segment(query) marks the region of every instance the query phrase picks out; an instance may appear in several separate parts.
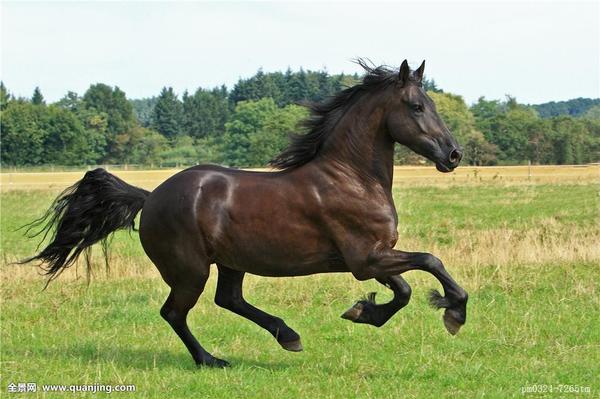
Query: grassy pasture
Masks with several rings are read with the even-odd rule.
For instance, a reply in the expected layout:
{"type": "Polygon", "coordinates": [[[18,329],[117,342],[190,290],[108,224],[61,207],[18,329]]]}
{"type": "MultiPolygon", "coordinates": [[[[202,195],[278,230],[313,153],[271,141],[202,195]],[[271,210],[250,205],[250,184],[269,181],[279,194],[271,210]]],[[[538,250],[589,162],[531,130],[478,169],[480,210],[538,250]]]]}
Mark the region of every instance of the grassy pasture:
{"type": "MultiPolygon", "coordinates": [[[[13,261],[34,252],[36,241],[25,239],[14,229],[40,215],[60,189],[80,178],[82,173],[2,174],[0,247],[2,251],[1,278],[1,396],[7,395],[8,382],[36,382],[40,384],[136,384],[137,393],[111,393],[117,397],[248,397],[376,397],[598,397],[600,393],[600,247],[599,166],[579,167],[533,167],[529,178],[527,167],[487,168],[459,168],[455,173],[442,175],[427,167],[396,169],[394,195],[399,213],[400,249],[425,250],[440,256],[454,276],[470,293],[468,322],[456,337],[448,336],[441,322],[441,311],[432,310],[426,303],[427,290],[440,286],[430,275],[416,271],[404,275],[413,288],[412,302],[381,329],[351,323],[338,316],[368,291],[377,291],[379,302],[392,298],[388,290],[374,282],[359,282],[344,274],[277,279],[248,276],[244,287],[248,301],[282,318],[302,335],[305,351],[299,354],[282,351],[269,334],[247,321],[213,305],[216,272],[189,318],[190,326],[205,348],[233,363],[229,370],[197,370],[183,345],[157,313],[169,291],[141,249],[136,233],[117,232],[112,244],[110,270],[105,270],[99,257],[94,258],[93,281],[88,285],[82,264],[70,269],[43,292],[43,279],[34,267],[9,265],[13,261]],[[547,392],[524,394],[529,388],[547,392]]],[[[176,171],[124,171],[116,173],[132,184],[152,188],[176,171]]],[[[18,397],[75,397],[108,396],[78,393],[38,394],[18,397]]]]}

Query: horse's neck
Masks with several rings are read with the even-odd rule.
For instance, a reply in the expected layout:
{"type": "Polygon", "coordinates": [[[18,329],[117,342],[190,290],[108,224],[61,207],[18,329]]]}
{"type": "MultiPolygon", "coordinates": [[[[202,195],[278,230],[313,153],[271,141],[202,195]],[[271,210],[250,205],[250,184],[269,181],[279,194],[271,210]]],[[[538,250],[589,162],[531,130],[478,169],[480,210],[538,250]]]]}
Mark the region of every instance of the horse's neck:
{"type": "Polygon", "coordinates": [[[386,112],[380,102],[371,97],[359,100],[348,109],[335,126],[331,136],[322,149],[322,159],[333,162],[347,170],[358,179],[363,180],[367,183],[374,183],[379,184],[385,189],[391,191],[393,176],[394,143],[387,132],[383,118],[386,112]]]}

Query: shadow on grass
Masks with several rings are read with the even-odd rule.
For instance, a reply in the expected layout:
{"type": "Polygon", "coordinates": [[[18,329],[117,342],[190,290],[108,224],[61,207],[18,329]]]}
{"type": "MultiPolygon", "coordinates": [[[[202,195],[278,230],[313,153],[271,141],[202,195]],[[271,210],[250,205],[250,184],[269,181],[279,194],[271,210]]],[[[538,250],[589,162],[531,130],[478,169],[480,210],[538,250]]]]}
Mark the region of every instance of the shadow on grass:
{"type": "MultiPolygon", "coordinates": [[[[165,370],[195,371],[199,369],[194,363],[187,351],[176,352],[166,350],[146,348],[99,348],[95,345],[88,343],[80,343],[68,347],[44,348],[36,351],[37,356],[58,359],[65,362],[73,361],[75,359],[86,363],[90,362],[97,363],[113,363],[119,367],[130,368],[147,371],[156,369],[165,370]]],[[[224,356],[225,360],[230,362],[233,369],[240,368],[254,368],[275,371],[286,370],[294,366],[287,363],[275,361],[267,362],[236,356],[224,356]]],[[[15,358],[19,357],[19,353],[13,353],[15,358]]],[[[6,354],[7,359],[13,356],[6,354]]]]}

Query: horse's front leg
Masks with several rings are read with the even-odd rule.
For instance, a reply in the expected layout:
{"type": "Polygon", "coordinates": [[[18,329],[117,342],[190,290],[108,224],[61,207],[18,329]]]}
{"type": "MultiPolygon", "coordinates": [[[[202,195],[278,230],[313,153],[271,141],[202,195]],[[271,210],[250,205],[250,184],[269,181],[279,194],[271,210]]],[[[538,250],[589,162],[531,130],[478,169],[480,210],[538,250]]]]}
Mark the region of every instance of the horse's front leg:
{"type": "Polygon", "coordinates": [[[303,351],[300,336],[281,319],[265,312],[251,305],[244,299],[242,290],[243,280],[245,273],[231,269],[223,265],[217,264],[219,273],[215,298],[215,303],[219,306],[229,310],[255,323],[270,332],[284,349],[295,352],[303,351]]]}
{"type": "Polygon", "coordinates": [[[388,248],[374,250],[370,253],[366,262],[362,267],[353,268],[352,272],[358,280],[374,278],[380,279],[400,274],[412,270],[422,270],[430,273],[437,278],[443,287],[445,296],[441,296],[436,290],[432,291],[430,299],[433,306],[446,309],[444,315],[444,323],[447,330],[454,336],[466,321],[466,307],[468,296],[465,290],[457,284],[446,270],[442,262],[436,257],[428,253],[416,253],[400,251],[388,248]]]}
{"type": "Polygon", "coordinates": [[[344,313],[341,317],[357,323],[369,324],[378,327],[383,325],[396,313],[408,304],[411,294],[411,289],[407,282],[399,275],[377,278],[377,281],[391,289],[394,293],[394,297],[390,302],[379,305],[375,303],[375,293],[370,293],[368,298],[359,301],[344,313]]]}

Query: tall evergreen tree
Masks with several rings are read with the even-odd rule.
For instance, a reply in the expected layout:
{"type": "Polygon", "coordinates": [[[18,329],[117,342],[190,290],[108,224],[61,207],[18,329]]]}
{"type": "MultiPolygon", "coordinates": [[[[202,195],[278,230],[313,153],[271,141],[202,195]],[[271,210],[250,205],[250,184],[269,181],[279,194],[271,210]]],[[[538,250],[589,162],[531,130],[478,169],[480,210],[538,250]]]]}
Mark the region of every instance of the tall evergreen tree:
{"type": "Polygon", "coordinates": [[[0,111],[5,109],[10,99],[10,95],[3,82],[4,81],[0,81],[0,111]]]}
{"type": "Polygon", "coordinates": [[[195,138],[202,138],[210,136],[218,136],[224,132],[224,127],[229,115],[229,105],[226,88],[224,86],[209,91],[199,88],[192,96],[184,92],[183,101],[183,130],[185,134],[195,138]]]}
{"type": "Polygon", "coordinates": [[[36,86],[33,93],[31,101],[33,105],[45,105],[44,97],[43,96],[40,89],[36,86]]]}
{"type": "Polygon", "coordinates": [[[423,86],[426,91],[429,91],[438,93],[442,93],[444,91],[438,87],[437,84],[434,79],[427,79],[427,77],[426,76],[423,80],[423,86]]]}
{"type": "Polygon", "coordinates": [[[294,103],[304,101],[309,99],[309,91],[306,72],[302,69],[296,73],[292,73],[290,69],[288,69],[285,76],[286,80],[286,91],[285,96],[289,103],[294,103]]]}
{"type": "Polygon", "coordinates": [[[152,127],[166,137],[172,139],[180,135],[182,131],[183,113],[183,106],[171,87],[164,87],[159,96],[153,111],[152,118],[152,127]]]}

